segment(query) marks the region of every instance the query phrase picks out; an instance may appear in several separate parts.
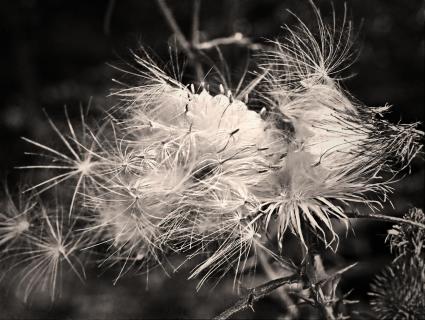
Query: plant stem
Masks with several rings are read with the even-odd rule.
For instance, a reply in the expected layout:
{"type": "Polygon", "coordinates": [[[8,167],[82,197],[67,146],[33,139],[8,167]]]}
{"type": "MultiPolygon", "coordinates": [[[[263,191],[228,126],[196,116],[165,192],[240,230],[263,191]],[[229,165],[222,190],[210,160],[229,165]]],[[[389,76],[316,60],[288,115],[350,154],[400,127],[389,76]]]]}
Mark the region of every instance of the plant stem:
{"type": "Polygon", "coordinates": [[[418,222],[404,219],[399,217],[389,216],[381,214],[372,213],[366,214],[362,214],[358,212],[351,212],[346,215],[350,218],[366,218],[384,221],[387,221],[397,223],[408,224],[413,225],[420,228],[425,229],[425,224],[418,222]]]}
{"type": "MultiPolygon", "coordinates": [[[[292,318],[296,318],[298,315],[298,311],[294,303],[291,298],[288,294],[285,287],[282,286],[277,289],[277,292],[283,305],[287,308],[289,314],[292,318]]],[[[265,273],[270,280],[274,280],[274,279],[278,278],[278,273],[274,271],[272,267],[269,263],[267,257],[261,249],[258,253],[259,261],[265,273]]]]}
{"type": "Polygon", "coordinates": [[[227,319],[234,314],[240,311],[244,310],[248,308],[252,308],[254,302],[255,302],[266,296],[276,289],[286,284],[296,283],[300,281],[299,275],[291,275],[293,276],[279,278],[268,282],[254,288],[250,289],[248,294],[240,299],[232,306],[213,319],[218,320],[223,320],[227,319]]]}
{"type": "Polygon", "coordinates": [[[190,43],[187,40],[176,21],[174,17],[172,12],[166,3],[165,0],[156,0],[157,3],[159,7],[169,26],[175,35],[177,40],[179,43],[182,49],[191,61],[195,60],[195,56],[191,49],[190,43]]]}
{"type": "Polygon", "coordinates": [[[110,31],[110,27],[112,18],[113,11],[115,6],[115,0],[109,0],[108,2],[107,9],[105,15],[103,28],[106,35],[109,35],[110,31]]]}
{"type": "Polygon", "coordinates": [[[195,45],[199,44],[200,40],[200,23],[199,25],[200,18],[200,14],[201,0],[194,0],[193,14],[192,23],[192,43],[195,45]]]}
{"type": "Polygon", "coordinates": [[[194,47],[200,50],[209,50],[215,48],[219,46],[228,45],[238,45],[245,46],[253,50],[257,50],[261,48],[261,46],[252,43],[250,39],[245,37],[240,33],[236,33],[231,36],[218,38],[200,43],[199,43],[194,47]]]}
{"type": "MultiPolygon", "coordinates": [[[[201,0],[194,0],[193,14],[192,23],[192,37],[191,41],[192,41],[191,45],[194,49],[195,48],[199,45],[200,41],[200,16],[201,0]]],[[[201,64],[198,59],[197,59],[193,61],[194,67],[195,67],[196,77],[198,81],[202,81],[204,77],[204,72],[201,64]]]]}

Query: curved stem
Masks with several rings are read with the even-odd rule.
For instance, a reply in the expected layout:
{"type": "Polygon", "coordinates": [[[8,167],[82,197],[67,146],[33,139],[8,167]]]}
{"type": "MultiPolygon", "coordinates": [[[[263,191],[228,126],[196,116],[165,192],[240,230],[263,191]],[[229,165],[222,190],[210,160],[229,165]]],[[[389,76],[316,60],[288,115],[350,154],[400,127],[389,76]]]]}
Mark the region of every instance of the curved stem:
{"type": "Polygon", "coordinates": [[[348,214],[345,214],[350,218],[366,218],[384,221],[392,222],[396,223],[409,224],[420,228],[425,229],[425,224],[419,222],[413,221],[398,217],[390,216],[385,215],[381,214],[372,213],[368,214],[362,214],[358,212],[352,212],[348,214]]]}

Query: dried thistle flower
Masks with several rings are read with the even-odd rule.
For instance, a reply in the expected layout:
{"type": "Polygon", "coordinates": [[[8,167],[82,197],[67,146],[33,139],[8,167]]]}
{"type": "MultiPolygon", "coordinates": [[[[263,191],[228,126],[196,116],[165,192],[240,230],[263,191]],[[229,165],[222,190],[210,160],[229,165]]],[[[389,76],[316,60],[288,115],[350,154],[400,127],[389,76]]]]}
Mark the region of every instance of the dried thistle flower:
{"type": "Polygon", "coordinates": [[[391,183],[399,171],[408,165],[413,158],[422,148],[420,143],[423,133],[416,129],[417,124],[408,125],[392,124],[383,119],[381,114],[388,111],[389,107],[369,108],[355,101],[340,86],[341,74],[352,62],[351,40],[352,30],[351,24],[344,16],[340,30],[334,20],[330,27],[325,25],[317,8],[313,5],[317,23],[317,32],[312,31],[301,20],[299,29],[286,27],[287,38],[273,42],[274,47],[263,54],[261,66],[265,75],[260,92],[268,102],[270,116],[265,118],[277,125],[282,122],[290,124],[287,156],[281,159],[281,168],[276,170],[274,182],[269,183],[275,188],[265,189],[269,194],[265,202],[269,220],[276,214],[281,235],[290,225],[291,230],[298,235],[304,244],[301,225],[305,223],[318,232],[327,245],[337,239],[330,221],[331,216],[347,222],[344,211],[348,206],[363,203],[374,209],[380,208],[391,190],[391,183]],[[325,234],[329,230],[332,236],[329,243],[325,234]],[[389,173],[389,178],[382,177],[389,173]]]}
{"type": "MultiPolygon", "coordinates": [[[[289,229],[306,245],[303,235],[304,226],[310,229],[329,246],[339,242],[331,220],[336,219],[348,225],[347,206],[363,203],[373,209],[380,208],[391,190],[391,179],[380,178],[384,172],[394,176],[422,149],[418,142],[423,134],[413,125],[391,124],[380,117],[389,107],[369,109],[356,102],[340,87],[341,74],[351,63],[351,23],[344,17],[340,31],[334,22],[330,28],[325,25],[315,7],[317,19],[317,35],[300,20],[298,29],[286,28],[288,38],[274,43],[275,48],[263,54],[261,63],[262,75],[252,83],[261,82],[260,95],[268,111],[257,113],[249,109],[249,101],[244,102],[220,85],[217,94],[203,86],[186,85],[176,78],[171,77],[146,54],[136,57],[141,83],[115,92],[123,101],[99,127],[90,128],[82,115],[81,134],[74,127],[66,114],[67,132],[61,130],[49,119],[50,125],[62,143],[64,151],[27,139],[32,144],[41,149],[46,163],[25,168],[54,170],[54,176],[28,189],[42,193],[63,182],[73,181],[74,185],[69,211],[70,218],[83,218],[86,241],[63,227],[63,220],[46,213],[41,214],[42,232],[31,233],[32,247],[26,251],[32,268],[45,267],[37,278],[29,282],[24,292],[29,293],[37,286],[46,287],[49,283],[54,295],[59,263],[65,261],[77,275],[81,275],[77,251],[83,246],[87,249],[101,248],[103,243],[108,245],[101,265],[121,265],[116,281],[134,266],[142,267],[152,262],[161,265],[165,255],[170,252],[186,255],[187,261],[200,254],[205,258],[194,268],[190,278],[201,276],[200,286],[213,274],[243,270],[248,258],[260,249],[275,257],[263,244],[273,223],[278,230],[279,246],[284,247],[283,235],[289,229]]],[[[25,269],[24,279],[28,278],[31,270],[25,269]]],[[[5,232],[3,237],[7,242],[11,236],[5,232]]],[[[253,90],[249,85],[245,92],[253,90]]]]}
{"type": "Polygon", "coordinates": [[[355,170],[337,171],[327,169],[315,164],[313,155],[307,152],[299,151],[300,152],[289,153],[285,159],[284,167],[276,172],[274,176],[265,181],[269,188],[265,187],[266,193],[259,197],[263,209],[267,214],[267,226],[273,215],[277,214],[279,229],[280,240],[288,226],[304,243],[302,228],[304,222],[328,245],[338,241],[338,236],[333,230],[331,219],[336,218],[348,225],[348,218],[344,212],[344,207],[356,203],[365,203],[372,207],[380,207],[380,202],[373,200],[368,200],[365,195],[370,192],[387,192],[388,187],[380,184],[367,184],[359,182],[363,174],[367,174],[372,168],[367,167],[355,170]],[[327,232],[331,232],[331,238],[329,242],[327,232]]]}

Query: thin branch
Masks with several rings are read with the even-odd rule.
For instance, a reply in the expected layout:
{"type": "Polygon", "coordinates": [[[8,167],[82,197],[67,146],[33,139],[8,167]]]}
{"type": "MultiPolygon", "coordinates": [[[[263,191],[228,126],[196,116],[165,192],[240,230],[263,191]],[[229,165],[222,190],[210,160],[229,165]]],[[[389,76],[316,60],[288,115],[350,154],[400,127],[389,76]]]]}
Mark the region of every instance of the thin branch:
{"type": "Polygon", "coordinates": [[[159,7],[169,26],[175,35],[177,40],[179,43],[181,47],[190,60],[194,60],[195,56],[191,49],[190,43],[187,40],[177,23],[174,17],[172,12],[168,6],[165,0],[156,0],[157,3],[159,7]]]}
{"type": "Polygon", "coordinates": [[[378,220],[392,222],[396,223],[409,224],[420,228],[425,229],[425,224],[419,222],[408,220],[402,218],[380,214],[374,213],[363,214],[358,212],[351,212],[346,214],[349,218],[365,218],[378,220]]]}
{"type": "MultiPolygon", "coordinates": [[[[191,47],[194,48],[200,43],[200,16],[201,0],[194,0],[193,14],[192,23],[192,39],[191,47]]],[[[201,64],[197,58],[196,61],[193,61],[195,69],[196,75],[196,77],[198,81],[202,81],[204,77],[204,72],[201,64]]]]}
{"type": "Polygon", "coordinates": [[[110,27],[112,18],[113,11],[115,6],[115,0],[109,0],[108,3],[107,9],[105,15],[103,28],[106,35],[109,35],[110,31],[110,27]]]}
{"type": "Polygon", "coordinates": [[[192,30],[191,41],[188,40],[180,28],[171,10],[165,0],[156,0],[157,4],[167,23],[174,34],[178,43],[194,68],[196,73],[196,77],[199,82],[202,82],[204,77],[204,72],[199,56],[203,55],[202,51],[213,49],[225,45],[236,45],[245,46],[252,50],[257,50],[261,48],[261,46],[253,43],[250,39],[245,37],[240,33],[238,32],[231,36],[213,39],[208,41],[200,42],[200,32],[199,28],[200,20],[200,14],[201,0],[195,0],[194,2],[192,22],[192,30]]]}
{"type": "Polygon", "coordinates": [[[293,276],[279,278],[268,282],[254,288],[250,289],[248,295],[241,298],[232,306],[213,319],[218,320],[223,320],[227,319],[234,314],[245,309],[252,308],[253,303],[270,294],[271,292],[284,285],[289,284],[295,283],[300,281],[299,275],[291,275],[293,276]]]}
{"type": "Polygon", "coordinates": [[[200,18],[200,14],[201,0],[194,0],[193,14],[192,23],[192,43],[195,45],[199,44],[200,40],[200,22],[199,24],[200,18]]]}
{"type": "Polygon", "coordinates": [[[231,36],[218,38],[208,41],[203,42],[196,45],[196,43],[194,46],[196,49],[201,50],[208,50],[213,49],[219,46],[226,45],[239,45],[246,46],[252,50],[256,50],[260,49],[260,46],[256,44],[253,44],[251,40],[249,38],[245,37],[241,33],[237,32],[231,36]]]}

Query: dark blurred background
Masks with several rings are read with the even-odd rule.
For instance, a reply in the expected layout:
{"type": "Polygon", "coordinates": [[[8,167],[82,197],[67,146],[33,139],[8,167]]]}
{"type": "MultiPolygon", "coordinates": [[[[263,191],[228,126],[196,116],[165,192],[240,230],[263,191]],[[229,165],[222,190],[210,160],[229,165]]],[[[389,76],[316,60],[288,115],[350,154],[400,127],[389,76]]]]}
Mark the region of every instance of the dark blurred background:
{"type": "MultiPolygon", "coordinates": [[[[89,1],[37,0],[2,1],[0,16],[1,48],[0,53],[0,180],[7,178],[10,185],[16,184],[21,173],[12,168],[30,161],[23,153],[30,147],[19,137],[24,136],[41,141],[51,140],[51,132],[42,111],[43,107],[55,121],[63,121],[63,105],[72,111],[91,102],[95,107],[108,109],[115,102],[107,96],[115,85],[110,79],[120,77],[120,72],[109,65],[120,66],[131,60],[130,49],[138,49],[141,44],[157,54],[163,61],[168,61],[168,44],[172,35],[154,0],[93,0],[89,1]]],[[[353,0],[347,2],[349,15],[359,35],[355,48],[358,52],[358,58],[350,71],[356,75],[343,84],[356,98],[371,106],[379,106],[387,102],[394,106],[390,120],[407,122],[424,121],[424,1],[373,0],[367,1],[353,0]]],[[[207,288],[195,293],[196,282],[186,281],[185,269],[169,280],[159,273],[154,273],[150,279],[150,291],[145,291],[146,283],[144,276],[122,280],[114,288],[112,284],[113,272],[98,278],[96,270],[92,270],[86,285],[65,282],[64,296],[54,305],[44,304],[25,305],[2,288],[0,299],[0,318],[22,318],[115,319],[120,318],[181,317],[204,318],[220,312],[237,296],[231,289],[232,279],[225,281],[215,289],[207,288]]],[[[259,43],[278,37],[283,24],[296,22],[285,9],[289,9],[307,21],[312,19],[311,8],[307,0],[202,0],[200,27],[203,37],[207,39],[231,35],[238,31],[259,43]]],[[[392,259],[383,241],[388,224],[361,221],[355,224],[356,237],[351,234],[341,244],[340,253],[346,262],[361,261],[356,270],[348,274],[343,285],[346,290],[354,288],[353,297],[361,299],[359,309],[367,308],[367,290],[371,277],[392,259]]],[[[399,184],[393,199],[395,208],[386,207],[385,212],[400,215],[413,206],[423,208],[424,166],[419,159],[412,164],[412,175],[399,184]]],[[[169,0],[168,2],[184,32],[189,35],[193,0],[169,0]]],[[[277,317],[280,308],[271,297],[257,304],[255,314],[245,313],[246,317],[277,317]]],[[[331,1],[316,1],[324,17],[331,16],[331,1]]],[[[228,50],[226,55],[229,65],[240,63],[240,57],[228,50]]],[[[343,4],[335,3],[337,15],[343,15],[343,4]]]]}

